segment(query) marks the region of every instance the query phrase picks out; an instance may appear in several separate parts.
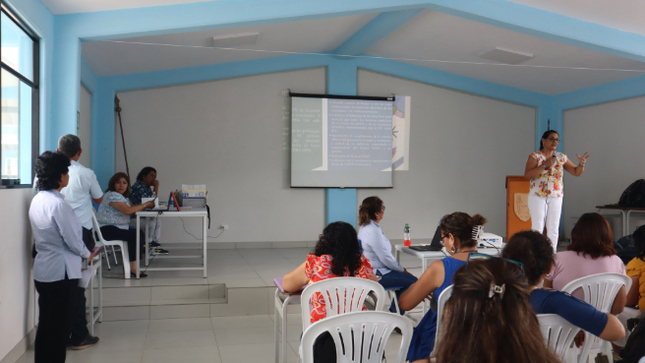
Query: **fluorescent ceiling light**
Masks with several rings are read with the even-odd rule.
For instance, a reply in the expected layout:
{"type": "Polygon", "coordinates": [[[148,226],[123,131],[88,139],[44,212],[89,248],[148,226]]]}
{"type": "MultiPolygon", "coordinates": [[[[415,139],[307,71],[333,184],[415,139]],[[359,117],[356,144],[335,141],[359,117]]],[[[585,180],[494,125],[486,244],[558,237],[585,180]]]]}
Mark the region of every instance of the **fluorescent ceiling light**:
{"type": "Polygon", "coordinates": [[[241,33],[218,36],[213,37],[213,47],[231,47],[245,45],[255,44],[259,35],[259,32],[250,32],[246,33],[241,33]]]}
{"type": "Polygon", "coordinates": [[[518,64],[526,61],[534,57],[534,55],[530,53],[521,52],[498,47],[488,48],[476,54],[483,58],[492,60],[503,63],[510,64],[518,64]]]}

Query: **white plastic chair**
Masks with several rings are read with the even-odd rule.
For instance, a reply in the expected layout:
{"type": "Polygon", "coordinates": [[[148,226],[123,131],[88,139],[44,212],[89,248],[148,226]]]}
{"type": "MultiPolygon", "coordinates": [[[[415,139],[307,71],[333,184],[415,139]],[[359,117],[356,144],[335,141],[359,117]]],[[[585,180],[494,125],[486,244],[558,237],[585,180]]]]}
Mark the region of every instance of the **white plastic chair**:
{"type": "Polygon", "coordinates": [[[397,363],[404,363],[412,335],[412,324],[409,319],[393,313],[381,311],[356,311],[354,312],[325,318],[313,324],[304,332],[301,343],[301,347],[303,363],[313,363],[313,347],[317,337],[326,331],[333,337],[336,348],[337,363],[381,363],[384,356],[385,347],[394,329],[399,327],[402,337],[398,350],[397,363]]]}
{"type": "Polygon", "coordinates": [[[581,329],[556,314],[537,314],[541,331],[547,345],[551,350],[559,356],[562,361],[565,361],[565,357],[577,333],[581,329]]]}
{"type": "MultiPolygon", "coordinates": [[[[609,313],[619,290],[624,286],[627,292],[630,289],[632,282],[631,278],[625,275],[616,273],[601,273],[583,277],[570,282],[561,289],[565,292],[570,293],[580,288],[584,293],[584,301],[588,303],[604,313],[609,313]]],[[[610,342],[605,341],[585,331],[585,340],[578,356],[578,363],[587,362],[590,354],[602,353],[608,357],[609,362],[613,362],[612,348],[610,342]]]]}
{"type": "MultiPolygon", "coordinates": [[[[105,240],[101,232],[99,224],[94,213],[93,212],[92,218],[93,230],[95,234],[96,238],[96,244],[100,246],[111,246],[114,255],[114,246],[119,247],[122,254],[125,277],[125,279],[130,279],[131,273],[129,262],[129,254],[127,248],[127,242],[122,240],[111,240],[109,241],[105,240]]],[[[106,259],[110,258],[106,254],[106,259]]],[[[116,262],[116,254],[114,257],[116,262]]],[[[109,260],[108,265],[109,267],[109,260]]]]}
{"type": "Polygon", "coordinates": [[[318,291],[322,297],[325,303],[327,317],[334,316],[355,311],[361,311],[364,305],[365,300],[371,292],[376,295],[375,308],[376,312],[384,310],[384,305],[387,300],[387,296],[383,286],[374,281],[357,277],[336,277],[320,281],[307,286],[303,291],[301,297],[301,309],[302,313],[303,333],[311,325],[310,316],[312,303],[311,302],[313,295],[318,291]]]}
{"type": "Polygon", "coordinates": [[[431,357],[435,357],[437,347],[441,332],[442,317],[445,304],[451,296],[454,285],[450,285],[444,289],[437,300],[437,314],[435,336],[435,343],[432,351],[430,355],[431,357]]]}

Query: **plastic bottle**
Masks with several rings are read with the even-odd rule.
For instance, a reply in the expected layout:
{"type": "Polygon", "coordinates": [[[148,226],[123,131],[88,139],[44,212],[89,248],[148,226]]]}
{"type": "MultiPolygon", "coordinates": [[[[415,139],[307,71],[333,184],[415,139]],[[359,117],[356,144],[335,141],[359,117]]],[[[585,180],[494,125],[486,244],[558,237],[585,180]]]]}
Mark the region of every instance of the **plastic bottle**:
{"type": "Polygon", "coordinates": [[[169,206],[168,210],[173,210],[175,209],[174,202],[173,198],[171,197],[169,200],[169,206]]]}
{"type": "Polygon", "coordinates": [[[404,229],[404,246],[411,246],[410,229],[409,223],[408,225],[406,222],[404,229]]]}

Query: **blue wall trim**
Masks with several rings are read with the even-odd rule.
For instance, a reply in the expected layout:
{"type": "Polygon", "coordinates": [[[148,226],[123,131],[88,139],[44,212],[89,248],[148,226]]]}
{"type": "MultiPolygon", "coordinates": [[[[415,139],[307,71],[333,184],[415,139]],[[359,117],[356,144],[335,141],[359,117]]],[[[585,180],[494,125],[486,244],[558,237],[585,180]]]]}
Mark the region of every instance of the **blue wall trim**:
{"type": "Polygon", "coordinates": [[[97,88],[98,78],[95,74],[91,68],[86,62],[85,60],[81,58],[81,83],[87,88],[90,93],[95,93],[97,88]]]}
{"type": "Polygon", "coordinates": [[[411,19],[422,11],[422,9],[399,11],[383,13],[379,15],[348,39],[333,52],[340,55],[357,55],[362,53],[372,45],[411,19]]]}

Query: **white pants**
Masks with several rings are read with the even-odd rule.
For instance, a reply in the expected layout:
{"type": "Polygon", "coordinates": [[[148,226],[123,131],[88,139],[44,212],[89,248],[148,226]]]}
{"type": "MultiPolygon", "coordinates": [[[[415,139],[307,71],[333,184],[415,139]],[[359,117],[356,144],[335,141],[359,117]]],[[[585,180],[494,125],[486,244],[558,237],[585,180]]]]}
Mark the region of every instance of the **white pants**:
{"type": "Polygon", "coordinates": [[[155,217],[145,217],[145,221],[148,233],[148,243],[154,241],[159,242],[161,233],[161,218],[155,217]]]}
{"type": "Polygon", "coordinates": [[[532,229],[542,234],[546,223],[547,236],[551,241],[554,251],[557,252],[559,233],[559,229],[562,207],[562,197],[554,198],[541,197],[529,195],[528,200],[528,205],[531,217],[532,225],[532,229]]]}

